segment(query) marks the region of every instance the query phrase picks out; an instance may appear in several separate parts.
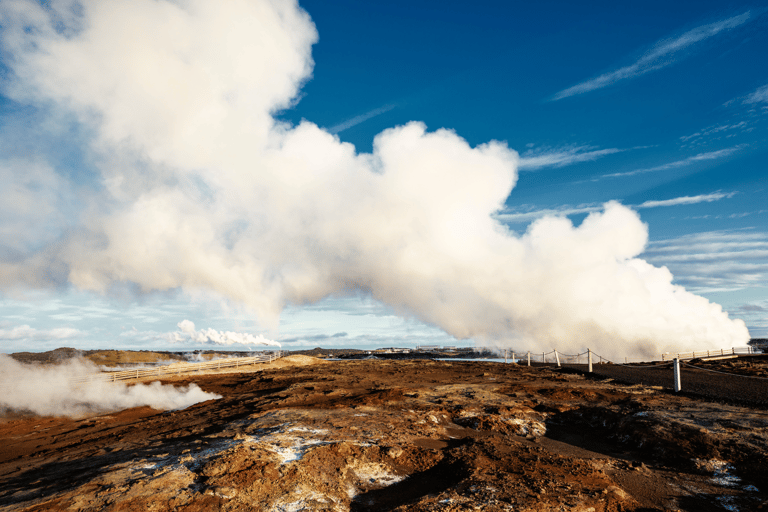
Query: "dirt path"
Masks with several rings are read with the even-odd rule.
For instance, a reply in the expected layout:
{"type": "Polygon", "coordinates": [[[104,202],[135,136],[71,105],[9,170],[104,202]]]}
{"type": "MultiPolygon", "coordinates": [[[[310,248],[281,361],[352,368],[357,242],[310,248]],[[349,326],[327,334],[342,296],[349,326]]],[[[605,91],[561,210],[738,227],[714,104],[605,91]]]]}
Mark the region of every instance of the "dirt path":
{"type": "Polygon", "coordinates": [[[84,419],[18,417],[0,425],[0,510],[247,510],[286,511],[311,510],[395,510],[399,511],[520,510],[626,511],[631,510],[768,510],[768,464],[768,417],[762,408],[717,404],[639,386],[617,385],[554,369],[476,362],[396,361],[360,360],[315,364],[308,358],[303,366],[287,364],[254,372],[178,377],[172,384],[197,383],[202,389],[224,396],[183,410],[162,412],[142,407],[84,419]]]}

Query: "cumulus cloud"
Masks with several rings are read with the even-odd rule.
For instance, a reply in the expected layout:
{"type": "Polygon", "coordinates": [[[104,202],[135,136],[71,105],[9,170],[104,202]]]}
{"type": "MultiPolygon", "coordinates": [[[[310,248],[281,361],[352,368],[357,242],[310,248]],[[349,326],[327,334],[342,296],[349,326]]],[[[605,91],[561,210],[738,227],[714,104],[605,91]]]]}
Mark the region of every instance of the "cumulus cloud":
{"type": "Polygon", "coordinates": [[[563,90],[553,96],[553,101],[588,92],[610,86],[622,80],[631,79],[665,67],[675,62],[675,55],[695,44],[721,33],[735,28],[750,20],[751,16],[749,11],[740,15],[692,29],[675,38],[666,39],[658,42],[647,52],[632,64],[601,75],[563,90]]]}
{"type": "MultiPolygon", "coordinates": [[[[312,303],[331,295],[367,294],[401,314],[435,325],[456,338],[526,348],[557,346],[564,350],[590,346],[607,356],[745,341],[750,337],[743,322],[729,319],[720,307],[673,284],[671,273],[637,258],[647,242],[647,229],[634,211],[616,203],[608,203],[578,226],[558,217],[540,218],[519,238],[491,217],[502,208],[517,179],[518,154],[495,140],[473,147],[450,129],[429,130],[419,121],[391,128],[375,136],[372,153],[363,153],[307,120],[295,126],[276,121],[272,114],[291,105],[312,69],[311,47],[318,37],[313,23],[296,2],[190,0],[179,2],[148,0],[40,4],[21,0],[3,5],[3,42],[12,76],[9,92],[18,101],[71,113],[92,134],[87,150],[101,173],[101,190],[88,197],[78,227],[21,262],[2,261],[0,276],[43,276],[52,267],[81,289],[104,291],[115,283],[132,282],[141,290],[206,289],[248,306],[266,328],[276,328],[283,307],[312,303]]],[[[184,322],[183,334],[212,340],[223,333],[198,331],[184,322]]]]}
{"type": "Polygon", "coordinates": [[[85,360],[71,360],[63,364],[46,366],[21,364],[4,354],[0,354],[0,388],[3,392],[0,396],[0,413],[8,410],[30,412],[41,415],[48,415],[78,417],[139,406],[149,406],[156,409],[172,409],[185,408],[196,403],[221,397],[213,393],[204,392],[195,384],[185,387],[177,388],[171,385],[162,385],[158,382],[128,386],[126,384],[87,379],[88,375],[99,372],[97,367],[85,360]]]}
{"type": "Polygon", "coordinates": [[[188,320],[184,320],[178,323],[179,331],[172,334],[172,342],[190,342],[209,345],[243,345],[266,346],[275,346],[280,347],[280,343],[268,339],[261,335],[255,336],[249,333],[241,333],[229,331],[219,331],[209,328],[196,331],[194,323],[188,320]]]}

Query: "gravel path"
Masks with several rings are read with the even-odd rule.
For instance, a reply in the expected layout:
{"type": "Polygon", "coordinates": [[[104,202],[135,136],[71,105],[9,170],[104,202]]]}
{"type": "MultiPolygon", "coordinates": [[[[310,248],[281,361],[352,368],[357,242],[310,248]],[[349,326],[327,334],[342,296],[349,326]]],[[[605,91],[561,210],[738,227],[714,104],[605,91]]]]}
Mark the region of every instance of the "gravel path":
{"type": "MultiPolygon", "coordinates": [[[[683,393],[701,396],[718,400],[762,406],[768,406],[768,379],[749,377],[732,374],[728,374],[693,368],[684,364],[681,368],[681,388],[683,393]]],[[[645,367],[617,365],[611,364],[593,365],[593,373],[602,376],[629,383],[653,386],[661,386],[668,389],[674,389],[672,363],[666,366],[660,367],[645,367]]],[[[563,365],[586,373],[587,365],[563,365]]]]}

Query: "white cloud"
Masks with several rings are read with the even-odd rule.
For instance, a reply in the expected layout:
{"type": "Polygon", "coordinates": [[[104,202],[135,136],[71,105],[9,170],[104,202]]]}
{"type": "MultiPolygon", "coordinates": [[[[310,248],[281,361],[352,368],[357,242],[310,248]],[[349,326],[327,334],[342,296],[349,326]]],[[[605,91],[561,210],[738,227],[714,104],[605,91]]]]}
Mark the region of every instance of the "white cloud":
{"type": "Polygon", "coordinates": [[[729,193],[724,193],[716,192],[716,193],[693,196],[684,196],[666,200],[652,200],[646,201],[636,206],[638,209],[670,206],[696,204],[696,203],[717,201],[724,198],[731,198],[736,194],[735,192],[729,193]]]}
{"type": "Polygon", "coordinates": [[[604,156],[624,151],[623,149],[612,148],[599,150],[589,146],[573,146],[562,148],[543,148],[535,150],[531,149],[521,155],[518,168],[522,171],[536,170],[547,167],[561,167],[577,163],[595,160],[604,156]]]}
{"type": "Polygon", "coordinates": [[[527,223],[540,218],[550,216],[563,217],[573,215],[597,212],[602,209],[602,205],[594,202],[593,204],[576,206],[564,205],[556,208],[540,209],[530,209],[527,211],[516,211],[507,209],[496,214],[493,216],[500,222],[512,224],[527,223]]]}
{"type": "Polygon", "coordinates": [[[751,230],[737,230],[733,231],[717,231],[692,234],[670,239],[650,242],[642,256],[653,264],[667,266],[674,273],[677,282],[698,293],[703,293],[726,290],[732,291],[757,286],[763,286],[768,280],[768,234],[751,230]]]}
{"type": "Polygon", "coordinates": [[[764,102],[768,102],[768,84],[760,87],[746,97],[743,101],[744,104],[750,104],[764,102]]]}
{"type": "MultiPolygon", "coordinates": [[[[576,206],[564,205],[554,208],[537,209],[530,207],[522,211],[509,209],[496,213],[493,217],[501,222],[511,224],[517,224],[526,223],[547,216],[557,216],[561,217],[596,212],[602,209],[602,204],[595,203],[576,206]]],[[[631,208],[638,209],[696,204],[696,203],[717,201],[724,198],[730,198],[734,196],[735,192],[728,193],[716,192],[715,193],[692,196],[685,196],[664,200],[650,200],[638,205],[630,205],[631,208]]]]}
{"type": "Polygon", "coordinates": [[[47,341],[56,341],[72,339],[80,337],[84,334],[75,328],[63,327],[44,330],[40,330],[26,325],[21,325],[8,328],[7,326],[0,329],[0,341],[24,342],[47,341]]]}
{"type": "Polygon", "coordinates": [[[348,120],[333,126],[326,130],[331,133],[337,134],[364,122],[372,118],[390,111],[396,107],[396,105],[387,105],[374,109],[368,112],[354,117],[348,120]]]}
{"type": "Polygon", "coordinates": [[[606,174],[597,178],[608,178],[623,177],[678,168],[687,166],[698,162],[714,160],[727,157],[743,148],[743,145],[736,146],[715,151],[700,153],[682,160],[675,161],[649,168],[639,169],[627,172],[606,174]]]}
{"type": "Polygon", "coordinates": [[[713,23],[697,27],[675,38],[662,40],[657,43],[647,52],[634,63],[565,89],[554,95],[552,99],[555,101],[610,86],[622,80],[631,79],[662,68],[674,63],[676,54],[688,48],[697,43],[723,32],[737,27],[748,21],[751,16],[749,11],[740,15],[713,23]]]}

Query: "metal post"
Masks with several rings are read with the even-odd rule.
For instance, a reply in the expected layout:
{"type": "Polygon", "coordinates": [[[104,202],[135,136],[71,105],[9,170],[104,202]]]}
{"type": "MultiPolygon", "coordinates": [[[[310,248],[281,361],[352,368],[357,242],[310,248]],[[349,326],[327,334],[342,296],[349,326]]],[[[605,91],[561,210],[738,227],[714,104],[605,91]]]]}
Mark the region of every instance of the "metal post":
{"type": "Polygon", "coordinates": [[[546,364],[544,363],[546,363],[545,354],[543,351],[542,356],[542,363],[546,364]]]}
{"type": "Polygon", "coordinates": [[[515,363],[515,353],[513,350],[512,355],[512,362],[515,363]]]}
{"type": "Polygon", "coordinates": [[[680,361],[678,358],[675,358],[673,366],[674,382],[674,391],[678,393],[681,389],[680,363],[680,361]]]}
{"type": "Polygon", "coordinates": [[[558,350],[554,350],[554,352],[557,364],[557,367],[561,367],[559,355],[557,351],[558,350]]]}
{"type": "Polygon", "coordinates": [[[507,363],[507,351],[505,348],[504,353],[505,363],[507,363]]]}
{"type": "Polygon", "coordinates": [[[592,354],[591,349],[588,349],[588,372],[591,373],[593,372],[593,367],[592,354]]]}
{"type": "Polygon", "coordinates": [[[531,366],[530,357],[530,351],[528,351],[527,356],[527,366],[531,366]]]}

